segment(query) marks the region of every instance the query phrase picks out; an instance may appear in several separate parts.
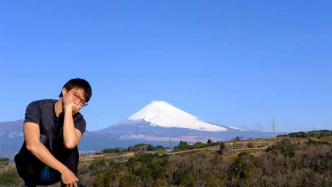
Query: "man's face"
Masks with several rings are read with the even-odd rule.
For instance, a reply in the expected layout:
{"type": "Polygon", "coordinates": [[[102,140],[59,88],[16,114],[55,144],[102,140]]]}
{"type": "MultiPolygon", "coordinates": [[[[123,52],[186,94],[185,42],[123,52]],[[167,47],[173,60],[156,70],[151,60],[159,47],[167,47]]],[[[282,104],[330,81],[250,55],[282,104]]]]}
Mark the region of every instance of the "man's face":
{"type": "Polygon", "coordinates": [[[69,104],[72,103],[76,104],[79,108],[80,109],[85,106],[86,101],[85,100],[84,94],[84,90],[83,88],[75,87],[68,91],[67,91],[64,87],[62,91],[63,97],[63,105],[69,104]]]}

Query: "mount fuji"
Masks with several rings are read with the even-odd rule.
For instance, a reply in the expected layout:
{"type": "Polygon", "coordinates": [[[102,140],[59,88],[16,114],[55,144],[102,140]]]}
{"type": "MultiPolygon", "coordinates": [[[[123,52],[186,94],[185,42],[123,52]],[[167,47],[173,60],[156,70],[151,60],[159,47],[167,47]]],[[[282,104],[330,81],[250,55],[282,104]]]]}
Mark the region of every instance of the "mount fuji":
{"type": "Polygon", "coordinates": [[[150,143],[156,145],[170,146],[170,140],[176,144],[180,141],[196,142],[198,141],[205,142],[209,139],[216,141],[225,141],[239,136],[246,138],[273,137],[273,134],[264,132],[251,131],[229,126],[225,126],[211,123],[198,118],[186,112],[179,109],[164,101],[154,101],[149,104],[134,114],[122,121],[107,128],[97,131],[89,132],[84,135],[80,144],[80,147],[87,150],[91,150],[97,146],[102,148],[111,147],[128,146],[140,143],[150,143]],[[95,143],[91,142],[100,142],[96,145],[95,143]]]}
{"type": "MultiPolygon", "coordinates": [[[[196,117],[177,108],[163,101],[154,101],[127,119],[117,124],[104,130],[110,129],[109,130],[113,129],[117,127],[123,127],[127,124],[150,123],[148,124],[152,127],[175,128],[182,128],[186,129],[202,131],[215,132],[227,131],[227,128],[223,127],[201,120],[196,117]]],[[[144,127],[139,125],[138,127],[144,127]]]]}

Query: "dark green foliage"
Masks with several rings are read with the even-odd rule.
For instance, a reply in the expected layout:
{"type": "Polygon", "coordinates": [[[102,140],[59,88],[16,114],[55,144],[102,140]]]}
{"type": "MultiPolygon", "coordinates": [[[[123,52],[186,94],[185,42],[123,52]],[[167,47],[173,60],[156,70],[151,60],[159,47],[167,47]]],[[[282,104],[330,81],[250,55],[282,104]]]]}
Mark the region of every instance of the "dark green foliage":
{"type": "Polygon", "coordinates": [[[9,171],[11,172],[6,172],[1,175],[0,176],[0,185],[12,186],[18,184],[19,182],[19,177],[16,171],[9,171]]]}
{"type": "Polygon", "coordinates": [[[9,162],[9,158],[5,157],[7,158],[0,158],[0,162],[9,162]]]}
{"type": "Polygon", "coordinates": [[[219,153],[223,155],[226,154],[226,146],[224,142],[220,142],[219,147],[219,153]]]}
{"type": "Polygon", "coordinates": [[[128,147],[128,151],[132,152],[143,151],[143,152],[146,151],[153,151],[157,149],[161,150],[165,150],[166,148],[160,145],[159,145],[155,147],[153,145],[149,144],[140,143],[142,144],[138,144],[134,146],[130,146],[128,147]]]}
{"type": "Polygon", "coordinates": [[[308,137],[306,133],[301,131],[300,132],[292,133],[289,134],[290,137],[295,138],[307,138],[308,137]]]}
{"type": "Polygon", "coordinates": [[[128,149],[123,148],[119,147],[115,148],[108,148],[104,149],[100,152],[99,152],[95,154],[108,153],[124,153],[130,151],[130,152],[145,151],[163,150],[167,149],[166,148],[160,145],[159,145],[155,147],[153,145],[149,144],[146,144],[142,143],[134,146],[129,146],[128,149]]]}
{"type": "Polygon", "coordinates": [[[193,146],[186,143],[188,142],[185,141],[180,141],[180,143],[177,147],[176,145],[173,150],[176,151],[182,151],[189,150],[193,149],[193,146]]]}
{"type": "Polygon", "coordinates": [[[252,171],[255,166],[255,158],[247,152],[241,152],[235,160],[232,166],[231,167],[231,173],[235,174],[238,177],[242,179],[247,179],[249,178],[252,171]]]}
{"type": "Polygon", "coordinates": [[[296,146],[296,144],[291,143],[289,139],[282,139],[282,141],[277,143],[277,144],[270,147],[268,147],[267,152],[271,152],[276,155],[278,155],[280,153],[286,157],[294,157],[296,146]]]}
{"type": "Polygon", "coordinates": [[[165,150],[166,148],[160,145],[159,145],[154,148],[157,149],[165,150]]]}
{"type": "Polygon", "coordinates": [[[237,141],[243,140],[242,139],[242,138],[238,136],[234,139],[237,141]]]}
{"type": "Polygon", "coordinates": [[[119,147],[117,148],[107,148],[102,150],[101,153],[123,153],[127,152],[127,149],[126,149],[119,147]]]}
{"type": "Polygon", "coordinates": [[[300,138],[315,137],[315,138],[326,137],[332,136],[332,131],[330,130],[321,130],[317,131],[313,131],[305,132],[300,131],[302,132],[297,132],[291,133],[287,135],[279,135],[276,137],[285,137],[287,136],[293,138],[300,138]]]}
{"type": "Polygon", "coordinates": [[[89,170],[93,172],[93,173],[97,173],[103,170],[107,165],[105,161],[106,160],[95,160],[90,164],[89,169],[89,170]]]}
{"type": "Polygon", "coordinates": [[[148,146],[148,151],[153,151],[155,149],[154,146],[153,147],[150,143],[148,146]]]}
{"type": "Polygon", "coordinates": [[[173,150],[173,151],[177,152],[175,151],[183,151],[202,148],[213,146],[215,146],[219,144],[219,142],[211,142],[213,141],[209,139],[207,144],[205,144],[201,142],[196,142],[195,144],[191,145],[190,145],[185,141],[180,141],[179,145],[174,147],[173,150]]]}
{"type": "Polygon", "coordinates": [[[248,148],[253,148],[254,146],[252,142],[250,142],[247,144],[248,148]]]}
{"type": "Polygon", "coordinates": [[[113,161],[115,160],[110,160],[108,164],[108,168],[112,169],[113,168],[119,167],[121,164],[117,162],[113,161]]]}
{"type": "Polygon", "coordinates": [[[220,142],[219,147],[220,145],[220,149],[226,149],[226,147],[225,142],[220,142]]]}
{"type": "Polygon", "coordinates": [[[323,171],[323,166],[321,164],[317,164],[314,166],[314,170],[317,172],[322,173],[323,171]]]}
{"type": "Polygon", "coordinates": [[[126,164],[126,165],[132,173],[134,175],[143,180],[141,181],[147,182],[159,179],[163,179],[164,174],[165,176],[165,171],[168,166],[169,168],[169,164],[168,155],[161,155],[161,156],[157,154],[145,154],[138,157],[131,158],[126,164]]]}
{"type": "Polygon", "coordinates": [[[196,142],[193,146],[194,149],[203,148],[205,145],[201,142],[196,142]]]}
{"type": "Polygon", "coordinates": [[[210,139],[208,139],[207,144],[210,144],[214,142],[210,139]]]}
{"type": "Polygon", "coordinates": [[[177,179],[177,184],[187,186],[193,186],[194,183],[196,179],[196,173],[194,171],[190,170],[187,170],[183,172],[178,175],[176,181],[177,179]]]}
{"type": "Polygon", "coordinates": [[[307,143],[309,145],[330,145],[328,142],[324,141],[317,141],[310,139],[309,139],[307,143]]]}

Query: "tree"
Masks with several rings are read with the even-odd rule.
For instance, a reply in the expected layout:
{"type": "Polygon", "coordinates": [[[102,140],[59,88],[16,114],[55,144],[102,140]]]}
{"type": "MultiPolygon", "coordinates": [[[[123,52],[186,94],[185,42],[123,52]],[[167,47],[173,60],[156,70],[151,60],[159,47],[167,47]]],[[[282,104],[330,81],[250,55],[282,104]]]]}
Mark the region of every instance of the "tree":
{"type": "Polygon", "coordinates": [[[225,155],[226,153],[226,146],[224,142],[220,142],[219,147],[220,147],[219,152],[221,155],[225,155]]]}
{"type": "Polygon", "coordinates": [[[204,144],[201,142],[196,142],[193,146],[194,149],[196,149],[204,147],[204,144]]]}
{"type": "Polygon", "coordinates": [[[182,151],[189,150],[193,148],[193,146],[189,145],[188,144],[186,141],[180,141],[180,144],[179,145],[174,147],[174,150],[177,151],[182,151]]]}
{"type": "Polygon", "coordinates": [[[147,150],[149,151],[153,151],[155,149],[153,145],[149,144],[148,145],[147,150]]]}

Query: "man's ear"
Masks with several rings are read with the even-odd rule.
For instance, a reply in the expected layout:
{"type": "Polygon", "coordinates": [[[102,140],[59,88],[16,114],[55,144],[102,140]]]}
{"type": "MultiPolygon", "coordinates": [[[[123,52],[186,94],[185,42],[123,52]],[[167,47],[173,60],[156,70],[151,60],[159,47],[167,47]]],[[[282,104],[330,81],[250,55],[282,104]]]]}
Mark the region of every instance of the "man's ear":
{"type": "Polygon", "coordinates": [[[63,88],[61,92],[62,92],[62,96],[63,96],[68,92],[66,88],[63,88]]]}

